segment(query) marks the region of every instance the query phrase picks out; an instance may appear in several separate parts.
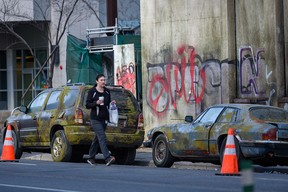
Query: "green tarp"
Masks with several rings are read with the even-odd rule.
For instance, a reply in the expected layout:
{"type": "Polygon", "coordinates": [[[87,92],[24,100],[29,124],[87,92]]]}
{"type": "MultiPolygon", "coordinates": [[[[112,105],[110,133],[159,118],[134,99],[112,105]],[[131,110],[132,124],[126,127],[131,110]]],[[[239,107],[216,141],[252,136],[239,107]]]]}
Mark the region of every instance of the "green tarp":
{"type": "Polygon", "coordinates": [[[96,74],[103,73],[102,64],[102,56],[101,54],[89,53],[89,51],[85,48],[86,46],[86,41],[79,39],[74,36],[69,34],[67,38],[67,47],[66,60],[67,66],[66,64],[67,80],[71,80],[71,83],[77,83],[81,82],[86,83],[95,83],[96,74]]]}

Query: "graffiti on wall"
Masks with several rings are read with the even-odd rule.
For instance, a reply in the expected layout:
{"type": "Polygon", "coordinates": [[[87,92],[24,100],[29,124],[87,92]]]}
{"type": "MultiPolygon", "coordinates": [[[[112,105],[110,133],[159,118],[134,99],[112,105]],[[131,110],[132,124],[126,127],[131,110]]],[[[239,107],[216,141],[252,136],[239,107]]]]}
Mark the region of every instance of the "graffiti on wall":
{"type": "Polygon", "coordinates": [[[128,44],[124,45],[117,45],[113,46],[114,54],[114,65],[115,69],[114,75],[115,85],[120,85],[129,90],[136,96],[136,80],[135,63],[134,44],[128,44]]]}
{"type": "Polygon", "coordinates": [[[221,68],[222,64],[227,63],[227,60],[221,61],[214,59],[210,59],[203,61],[201,57],[196,52],[195,46],[183,45],[177,49],[177,61],[166,63],[153,64],[149,63],[147,65],[148,77],[146,101],[152,110],[158,114],[165,112],[171,107],[175,110],[177,110],[177,103],[181,98],[186,104],[196,105],[194,106],[200,113],[201,109],[206,107],[202,99],[209,100],[210,95],[217,103],[221,103],[222,96],[221,95],[221,83],[222,79],[221,68]],[[215,98],[215,92],[217,92],[217,96],[215,98]]]}
{"type": "Polygon", "coordinates": [[[239,87],[240,97],[246,98],[248,97],[263,98],[267,97],[267,92],[269,92],[268,97],[270,101],[266,104],[270,104],[271,99],[272,95],[276,92],[275,88],[275,84],[268,79],[272,76],[272,71],[268,71],[268,67],[265,62],[264,55],[265,52],[263,48],[258,48],[256,51],[256,55],[254,56],[253,50],[251,46],[241,46],[239,49],[239,87]]]}
{"type": "MultiPolygon", "coordinates": [[[[162,115],[171,109],[175,111],[179,110],[183,103],[186,104],[195,109],[196,115],[204,109],[214,104],[222,103],[224,96],[227,96],[229,87],[228,65],[238,63],[240,74],[237,80],[240,86],[240,95],[242,98],[266,96],[266,86],[273,71],[267,72],[267,66],[264,59],[261,55],[264,54],[264,49],[258,49],[255,59],[251,48],[243,46],[239,48],[239,62],[229,61],[226,59],[221,61],[210,56],[211,58],[203,60],[196,52],[196,48],[189,45],[181,45],[177,50],[175,60],[171,62],[156,63],[156,64],[147,63],[148,80],[146,100],[148,105],[152,110],[152,112],[158,115],[162,115]],[[182,102],[181,106],[177,106],[180,101],[182,102]],[[265,78],[264,82],[261,78],[265,78]],[[246,52],[252,52],[249,54],[246,52]]],[[[274,92],[270,91],[270,96],[276,91],[273,88],[274,92]]],[[[165,50],[171,50],[166,47],[165,50]]],[[[165,58],[169,58],[167,55],[165,58]]],[[[236,87],[237,82],[235,82],[236,87]]]]}

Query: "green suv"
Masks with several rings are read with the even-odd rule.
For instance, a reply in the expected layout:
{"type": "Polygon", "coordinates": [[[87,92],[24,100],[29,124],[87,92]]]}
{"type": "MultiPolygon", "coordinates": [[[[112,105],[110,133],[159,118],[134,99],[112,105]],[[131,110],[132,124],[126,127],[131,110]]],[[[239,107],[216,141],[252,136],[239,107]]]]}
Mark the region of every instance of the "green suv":
{"type": "MultiPolygon", "coordinates": [[[[4,141],[6,129],[9,123],[12,127],[12,135],[14,143],[15,158],[20,159],[24,151],[29,152],[36,151],[45,152],[50,151],[54,161],[63,162],[73,161],[74,162],[82,160],[84,154],[88,154],[89,147],[93,139],[94,133],[91,129],[90,124],[90,110],[86,109],[85,104],[88,92],[92,85],[80,84],[71,84],[55,88],[47,89],[38,94],[27,107],[23,106],[15,108],[4,124],[4,126],[1,130],[3,136],[2,141],[4,141]]],[[[106,130],[108,148],[112,155],[116,157],[117,163],[122,164],[133,164],[135,157],[137,148],[141,146],[144,139],[143,116],[137,101],[131,92],[121,87],[117,87],[107,86],[111,93],[111,99],[116,100],[119,116],[118,126],[108,126],[106,130]]]]}

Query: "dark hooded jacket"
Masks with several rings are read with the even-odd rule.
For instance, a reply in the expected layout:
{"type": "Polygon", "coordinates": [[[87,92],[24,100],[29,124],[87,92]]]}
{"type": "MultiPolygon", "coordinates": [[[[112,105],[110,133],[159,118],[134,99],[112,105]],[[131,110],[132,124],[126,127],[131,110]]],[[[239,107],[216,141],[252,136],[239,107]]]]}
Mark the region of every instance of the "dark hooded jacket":
{"type": "Polygon", "coordinates": [[[109,113],[108,108],[109,110],[109,105],[111,101],[110,91],[106,88],[104,86],[104,92],[102,93],[97,91],[96,86],[93,87],[93,88],[89,90],[88,95],[86,101],[86,107],[87,109],[91,109],[90,118],[90,119],[94,120],[107,121],[109,120],[109,113]],[[96,104],[97,100],[99,100],[99,96],[100,97],[103,96],[104,98],[104,105],[100,105],[96,104]]]}

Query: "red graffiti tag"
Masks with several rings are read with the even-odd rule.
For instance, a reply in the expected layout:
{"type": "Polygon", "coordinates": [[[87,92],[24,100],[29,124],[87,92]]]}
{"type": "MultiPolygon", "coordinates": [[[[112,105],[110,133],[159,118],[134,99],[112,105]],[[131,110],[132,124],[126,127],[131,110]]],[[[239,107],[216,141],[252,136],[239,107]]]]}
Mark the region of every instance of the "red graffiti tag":
{"type": "Polygon", "coordinates": [[[184,99],[186,103],[190,103],[192,96],[196,104],[201,103],[202,99],[203,99],[206,81],[205,72],[205,67],[200,68],[199,72],[195,70],[195,66],[196,52],[195,47],[183,45],[178,48],[177,53],[182,64],[175,62],[167,64],[154,64],[146,67],[152,70],[161,67],[163,75],[157,71],[157,72],[152,74],[152,77],[149,86],[149,94],[147,102],[154,111],[154,112],[161,113],[167,111],[170,101],[172,105],[175,110],[177,109],[177,99],[182,97],[184,94],[184,99]],[[185,72],[188,66],[190,67],[189,74],[191,76],[186,79],[185,72]],[[201,87],[200,94],[198,94],[199,88],[197,79],[201,80],[202,85],[201,87]],[[185,84],[190,83],[189,90],[187,92],[185,85],[185,84]],[[200,79],[198,76],[197,72],[200,73],[200,79]],[[179,80],[181,80],[181,85],[179,85],[179,80]],[[189,64],[187,60],[191,61],[189,64]],[[196,74],[198,78],[195,77],[196,74]],[[190,82],[185,81],[190,80],[190,82]]]}

